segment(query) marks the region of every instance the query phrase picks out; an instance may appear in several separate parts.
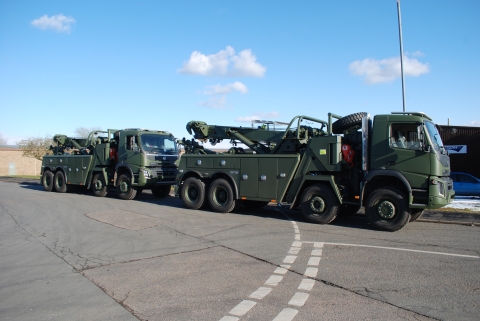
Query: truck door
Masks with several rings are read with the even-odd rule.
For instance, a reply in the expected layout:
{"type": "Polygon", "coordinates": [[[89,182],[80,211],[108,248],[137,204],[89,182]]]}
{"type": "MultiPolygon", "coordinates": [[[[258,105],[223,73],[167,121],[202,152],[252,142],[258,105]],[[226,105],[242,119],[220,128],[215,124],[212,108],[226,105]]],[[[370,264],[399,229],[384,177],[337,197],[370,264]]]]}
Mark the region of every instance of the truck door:
{"type": "Polygon", "coordinates": [[[425,173],[430,173],[430,157],[422,148],[423,141],[421,140],[423,127],[421,123],[391,123],[389,127],[389,141],[387,154],[385,168],[395,170],[402,172],[413,186],[425,185],[425,173]],[[414,183],[417,179],[418,183],[414,183]]]}

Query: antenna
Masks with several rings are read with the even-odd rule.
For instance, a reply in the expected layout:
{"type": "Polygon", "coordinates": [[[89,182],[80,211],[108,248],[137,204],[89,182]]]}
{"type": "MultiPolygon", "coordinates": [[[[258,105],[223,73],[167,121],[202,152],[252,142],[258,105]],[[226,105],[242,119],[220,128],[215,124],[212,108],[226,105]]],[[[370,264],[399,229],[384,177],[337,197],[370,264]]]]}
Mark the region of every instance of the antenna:
{"type": "Polygon", "coordinates": [[[405,104],[406,106],[405,97],[405,83],[404,79],[403,62],[403,49],[402,30],[401,15],[400,4],[400,0],[397,0],[397,4],[398,22],[399,33],[400,51],[401,72],[402,86],[402,91],[403,109],[404,113],[405,111],[405,104]]]}

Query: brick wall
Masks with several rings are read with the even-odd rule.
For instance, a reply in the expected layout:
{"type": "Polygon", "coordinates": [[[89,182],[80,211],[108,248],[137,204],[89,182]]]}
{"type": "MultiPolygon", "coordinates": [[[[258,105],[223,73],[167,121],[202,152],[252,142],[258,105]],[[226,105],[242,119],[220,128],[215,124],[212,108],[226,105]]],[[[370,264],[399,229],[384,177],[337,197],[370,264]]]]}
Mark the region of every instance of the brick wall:
{"type": "Polygon", "coordinates": [[[22,151],[18,149],[12,148],[0,148],[0,176],[9,176],[11,172],[14,172],[14,175],[35,175],[39,176],[41,167],[41,161],[36,159],[22,156],[22,151]]]}

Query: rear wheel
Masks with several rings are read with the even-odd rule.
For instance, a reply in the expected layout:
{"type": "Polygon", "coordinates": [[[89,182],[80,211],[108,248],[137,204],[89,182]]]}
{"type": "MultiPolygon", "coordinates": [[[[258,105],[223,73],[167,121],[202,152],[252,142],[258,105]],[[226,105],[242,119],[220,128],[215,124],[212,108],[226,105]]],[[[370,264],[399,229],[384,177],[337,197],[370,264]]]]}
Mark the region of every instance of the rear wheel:
{"type": "Polygon", "coordinates": [[[67,185],[66,178],[64,174],[60,169],[59,171],[57,171],[54,177],[54,187],[56,192],[63,193],[67,192],[67,185]]]}
{"type": "Polygon", "coordinates": [[[164,198],[170,195],[171,185],[167,185],[169,186],[156,187],[151,189],[152,194],[156,197],[159,198],[164,198]]]}
{"type": "Polygon", "coordinates": [[[421,216],[424,212],[424,209],[411,209],[410,221],[408,222],[412,222],[416,220],[421,217],[421,216]]]}
{"type": "Polygon", "coordinates": [[[45,191],[52,191],[54,187],[54,175],[51,171],[47,170],[43,173],[41,181],[42,183],[42,185],[45,191]]]}
{"type": "Polygon", "coordinates": [[[101,173],[96,173],[93,178],[92,183],[92,190],[94,195],[100,197],[104,197],[107,195],[108,191],[108,187],[105,181],[104,175],[101,173]]]}
{"type": "Polygon", "coordinates": [[[339,208],[339,202],[330,187],[322,184],[309,186],[302,194],[300,204],[301,210],[304,217],[308,222],[323,224],[328,224],[336,218],[339,208]]]}
{"type": "Polygon", "coordinates": [[[404,192],[394,187],[385,187],[374,190],[367,198],[365,211],[367,220],[376,228],[380,230],[392,231],[397,231],[406,225],[410,218],[410,212],[408,208],[408,200],[404,192]]]}
{"type": "Polygon", "coordinates": [[[205,184],[200,180],[194,177],[191,177],[186,179],[180,188],[180,197],[183,202],[185,207],[190,209],[197,210],[201,208],[205,202],[205,184]]]}
{"type": "Polygon", "coordinates": [[[118,177],[117,182],[117,191],[120,198],[126,200],[131,200],[135,198],[137,192],[135,188],[131,186],[131,178],[124,174],[122,174],[118,177]]]}
{"type": "Polygon", "coordinates": [[[217,212],[226,213],[231,212],[235,208],[236,202],[234,198],[233,191],[229,183],[224,179],[221,178],[217,179],[210,185],[208,193],[208,201],[212,210],[217,212]]]}

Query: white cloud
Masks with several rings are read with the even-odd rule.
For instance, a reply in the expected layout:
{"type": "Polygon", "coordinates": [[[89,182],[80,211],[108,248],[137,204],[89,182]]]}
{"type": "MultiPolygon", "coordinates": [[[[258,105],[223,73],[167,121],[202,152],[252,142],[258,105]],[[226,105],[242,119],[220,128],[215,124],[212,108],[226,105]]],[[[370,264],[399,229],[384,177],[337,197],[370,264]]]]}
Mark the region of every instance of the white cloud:
{"type": "MultiPolygon", "coordinates": [[[[363,60],[358,60],[351,63],[349,67],[350,71],[353,75],[362,76],[367,84],[387,83],[401,77],[401,71],[400,58],[398,57],[386,58],[388,59],[377,60],[368,58],[363,60]]],[[[404,73],[405,76],[419,76],[423,74],[429,73],[429,65],[421,63],[416,59],[412,59],[405,56],[403,61],[404,73]]]]}
{"type": "Polygon", "coordinates": [[[270,119],[277,118],[281,115],[278,112],[274,111],[273,112],[265,113],[260,112],[255,115],[252,116],[238,117],[234,120],[237,122],[252,122],[253,120],[270,119]]]}
{"type": "Polygon", "coordinates": [[[228,94],[234,91],[237,91],[243,94],[245,94],[248,92],[248,88],[243,83],[236,81],[233,83],[231,83],[223,86],[219,84],[207,87],[208,89],[204,91],[204,94],[210,95],[219,94],[228,94]]]}
{"type": "Polygon", "coordinates": [[[227,46],[225,50],[222,50],[215,54],[206,55],[198,51],[192,52],[189,60],[183,63],[183,67],[177,70],[178,72],[186,74],[209,76],[225,76],[229,77],[233,76],[256,77],[262,77],[266,71],[266,68],[257,62],[255,57],[250,49],[243,50],[237,56],[233,47],[227,46]]]}
{"type": "Polygon", "coordinates": [[[32,21],[31,24],[36,27],[42,30],[53,29],[53,31],[70,33],[71,25],[77,21],[72,17],[68,17],[62,14],[59,14],[49,17],[46,15],[32,21]]]}
{"type": "Polygon", "coordinates": [[[198,103],[199,106],[201,106],[209,108],[218,109],[224,108],[224,107],[226,103],[226,96],[224,95],[220,95],[222,96],[214,96],[205,101],[198,103]]]}

